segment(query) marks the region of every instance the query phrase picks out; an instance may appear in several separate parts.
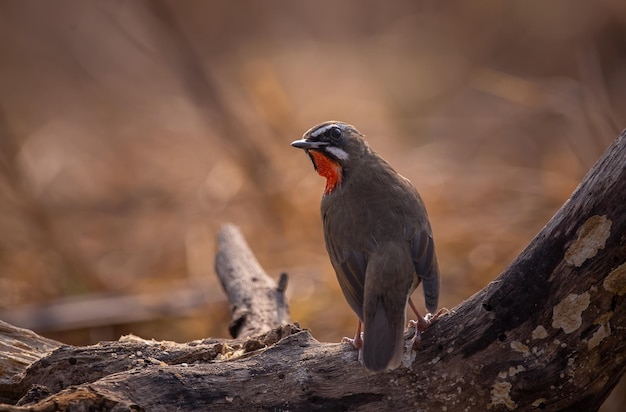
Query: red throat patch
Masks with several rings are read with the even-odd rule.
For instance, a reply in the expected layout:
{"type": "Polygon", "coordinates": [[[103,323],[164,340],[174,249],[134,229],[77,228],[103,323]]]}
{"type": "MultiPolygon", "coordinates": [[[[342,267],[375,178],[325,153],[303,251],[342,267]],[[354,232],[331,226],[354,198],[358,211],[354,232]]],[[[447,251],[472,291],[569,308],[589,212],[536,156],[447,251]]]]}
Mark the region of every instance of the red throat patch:
{"type": "Polygon", "coordinates": [[[309,152],[313,159],[318,174],[326,179],[326,183],[324,191],[324,195],[328,195],[332,193],[337,186],[341,184],[342,176],[340,164],[318,151],[314,150],[310,150],[309,152]]]}

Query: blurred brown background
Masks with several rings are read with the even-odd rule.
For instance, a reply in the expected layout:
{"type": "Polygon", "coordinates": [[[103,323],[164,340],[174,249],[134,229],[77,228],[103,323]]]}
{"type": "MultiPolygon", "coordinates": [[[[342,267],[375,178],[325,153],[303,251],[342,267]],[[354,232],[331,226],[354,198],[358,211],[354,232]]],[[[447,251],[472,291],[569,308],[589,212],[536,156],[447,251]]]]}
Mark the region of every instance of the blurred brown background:
{"type": "MultiPolygon", "coordinates": [[[[519,253],[565,201],[587,171],[626,124],[626,2],[621,0],[579,1],[315,1],[27,1],[0,2],[0,318],[70,344],[87,344],[132,333],[148,338],[182,341],[227,335],[228,305],[213,271],[216,232],[225,221],[239,225],[264,268],[274,277],[284,270],[291,276],[288,289],[293,319],[308,327],[319,340],[334,341],[353,333],[355,319],[341,295],[325,251],[318,209],[323,183],[304,154],[288,145],[310,127],[331,118],[355,124],[368,138],[372,146],[419,189],[427,205],[435,233],[443,279],[442,306],[452,308],[487,284],[519,253]]],[[[618,389],[603,410],[618,410],[624,397],[618,389]]]]}

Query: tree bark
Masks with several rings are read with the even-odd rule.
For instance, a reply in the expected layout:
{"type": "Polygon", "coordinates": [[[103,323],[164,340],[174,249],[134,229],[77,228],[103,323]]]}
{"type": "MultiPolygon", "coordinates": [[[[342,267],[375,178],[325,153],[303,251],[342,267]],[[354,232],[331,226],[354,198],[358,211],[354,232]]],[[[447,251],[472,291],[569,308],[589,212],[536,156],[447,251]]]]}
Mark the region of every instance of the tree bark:
{"type": "Polygon", "coordinates": [[[247,337],[266,332],[277,326],[289,323],[289,309],[284,294],[287,283],[287,274],[281,274],[278,285],[265,273],[249,248],[239,230],[234,225],[224,225],[218,236],[218,250],[215,261],[216,272],[231,303],[232,323],[228,326],[232,337],[247,337]]]}
{"type": "MultiPolygon", "coordinates": [[[[126,410],[393,410],[501,411],[516,410],[597,410],[624,372],[626,361],[626,152],[626,133],[622,133],[587,175],[571,197],[514,262],[488,286],[458,306],[423,333],[419,349],[412,348],[409,329],[403,365],[395,371],[370,374],[358,363],[358,354],[350,344],[317,342],[308,331],[288,323],[288,310],[281,290],[261,270],[235,228],[228,226],[222,229],[216,267],[233,305],[235,340],[209,339],[183,344],[142,340],[132,336],[87,347],[74,347],[51,343],[34,352],[38,359],[20,372],[0,379],[0,397],[10,404],[0,405],[0,411],[36,411],[101,409],[126,410]]],[[[6,342],[11,327],[4,323],[1,336],[6,342]]],[[[11,357],[1,350],[0,367],[11,357]]],[[[28,334],[15,340],[22,345],[28,334]]]]}

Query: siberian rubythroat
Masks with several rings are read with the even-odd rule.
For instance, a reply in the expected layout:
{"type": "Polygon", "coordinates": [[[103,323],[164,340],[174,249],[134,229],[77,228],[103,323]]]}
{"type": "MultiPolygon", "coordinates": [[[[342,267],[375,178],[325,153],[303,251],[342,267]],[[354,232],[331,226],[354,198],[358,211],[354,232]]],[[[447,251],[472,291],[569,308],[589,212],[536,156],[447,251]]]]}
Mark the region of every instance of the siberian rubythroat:
{"type": "Polygon", "coordinates": [[[423,286],[426,307],[431,313],[437,309],[439,293],[439,273],[431,227],[423,201],[417,191],[408,180],[399,174],[369,146],[361,133],[351,125],[335,121],[328,121],[313,127],[290,145],[304,150],[310,158],[316,171],[326,179],[321,205],[321,211],[326,247],[340,286],[348,303],[359,319],[354,343],[357,348],[362,348],[362,360],[367,370],[376,371],[396,368],[401,364],[404,346],[403,335],[406,322],[405,317],[407,303],[411,303],[418,317],[418,330],[430,324],[417,311],[410,299],[411,294],[421,282],[423,286]],[[361,324],[365,330],[361,339],[361,324]]]}

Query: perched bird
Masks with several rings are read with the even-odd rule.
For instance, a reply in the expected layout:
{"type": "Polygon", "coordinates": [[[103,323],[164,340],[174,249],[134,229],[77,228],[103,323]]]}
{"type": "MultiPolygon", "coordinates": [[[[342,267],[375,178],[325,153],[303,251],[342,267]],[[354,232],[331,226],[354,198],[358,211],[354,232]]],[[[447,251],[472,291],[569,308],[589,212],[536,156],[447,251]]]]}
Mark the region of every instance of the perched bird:
{"type": "Polygon", "coordinates": [[[421,331],[427,327],[432,319],[431,314],[423,318],[410,300],[411,294],[422,281],[426,307],[431,313],[437,309],[439,292],[439,273],[430,223],[422,199],[409,180],[399,174],[369,146],[361,133],[351,125],[335,121],[328,121],[313,127],[290,145],[304,150],[310,158],[316,171],[327,180],[320,204],[326,247],[342,291],[348,303],[359,319],[353,344],[362,350],[361,356],[364,365],[368,370],[375,371],[397,368],[401,363],[403,354],[406,305],[410,303],[418,318],[417,329],[421,331]],[[361,324],[365,331],[361,339],[361,324]]]}

